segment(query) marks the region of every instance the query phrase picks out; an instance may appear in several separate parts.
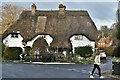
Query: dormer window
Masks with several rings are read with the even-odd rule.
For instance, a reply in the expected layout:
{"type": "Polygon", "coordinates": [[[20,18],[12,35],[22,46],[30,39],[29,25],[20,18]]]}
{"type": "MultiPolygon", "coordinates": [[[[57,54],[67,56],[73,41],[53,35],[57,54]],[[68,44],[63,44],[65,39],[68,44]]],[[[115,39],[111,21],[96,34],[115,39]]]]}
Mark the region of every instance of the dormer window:
{"type": "Polygon", "coordinates": [[[44,36],[43,34],[42,38],[46,38],[45,34],[44,36]]]}
{"type": "Polygon", "coordinates": [[[12,33],[11,36],[11,38],[18,38],[18,34],[16,33],[12,33]]]}
{"type": "Polygon", "coordinates": [[[74,39],[77,40],[83,40],[83,36],[82,35],[78,35],[77,37],[76,35],[74,39]]]}

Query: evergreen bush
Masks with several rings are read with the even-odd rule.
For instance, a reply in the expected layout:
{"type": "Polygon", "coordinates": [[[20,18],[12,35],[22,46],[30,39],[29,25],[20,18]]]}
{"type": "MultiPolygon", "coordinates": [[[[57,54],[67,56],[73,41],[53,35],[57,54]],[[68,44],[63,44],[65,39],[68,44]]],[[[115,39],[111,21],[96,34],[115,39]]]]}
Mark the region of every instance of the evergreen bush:
{"type": "Polygon", "coordinates": [[[118,45],[116,49],[115,48],[113,56],[118,57],[120,57],[120,23],[118,23],[116,27],[117,27],[117,36],[116,36],[118,40],[118,45]]]}
{"type": "Polygon", "coordinates": [[[78,47],[75,49],[75,53],[81,56],[82,58],[83,56],[86,60],[87,57],[91,57],[93,53],[92,48],[93,47],[88,46],[84,46],[82,47],[78,47]]]}
{"type": "Polygon", "coordinates": [[[4,51],[4,52],[3,56],[5,60],[19,60],[20,59],[19,55],[22,54],[22,48],[18,47],[6,47],[4,51]]]}
{"type": "Polygon", "coordinates": [[[118,23],[117,28],[117,39],[120,40],[120,23],[118,23]]]}
{"type": "Polygon", "coordinates": [[[1,41],[1,51],[0,52],[2,53],[2,57],[3,57],[5,48],[5,46],[1,41]]]}
{"type": "Polygon", "coordinates": [[[118,57],[120,57],[120,47],[118,46],[114,51],[113,56],[118,57]]]}
{"type": "Polygon", "coordinates": [[[26,46],[25,49],[25,54],[27,54],[28,56],[32,53],[30,52],[32,48],[30,46],[26,46]]]}

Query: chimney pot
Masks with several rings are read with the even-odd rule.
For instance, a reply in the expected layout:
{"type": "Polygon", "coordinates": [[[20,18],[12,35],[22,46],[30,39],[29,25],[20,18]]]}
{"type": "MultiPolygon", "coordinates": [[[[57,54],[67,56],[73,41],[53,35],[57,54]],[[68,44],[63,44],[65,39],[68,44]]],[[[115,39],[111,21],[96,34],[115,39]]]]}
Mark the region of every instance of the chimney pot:
{"type": "Polygon", "coordinates": [[[59,10],[60,12],[64,12],[66,8],[66,6],[62,4],[59,4],[59,10]]]}

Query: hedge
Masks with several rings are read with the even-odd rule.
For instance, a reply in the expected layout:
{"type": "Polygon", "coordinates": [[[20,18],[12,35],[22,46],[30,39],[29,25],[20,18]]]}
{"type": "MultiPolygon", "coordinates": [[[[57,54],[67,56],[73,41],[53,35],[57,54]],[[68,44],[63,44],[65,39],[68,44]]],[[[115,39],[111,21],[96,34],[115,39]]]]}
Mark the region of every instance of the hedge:
{"type": "Polygon", "coordinates": [[[84,46],[82,47],[78,47],[75,49],[75,53],[81,56],[81,57],[88,58],[86,57],[91,57],[93,53],[92,48],[93,47],[88,46],[84,46]]]}
{"type": "Polygon", "coordinates": [[[19,60],[20,59],[19,55],[22,54],[22,48],[18,47],[6,47],[4,50],[3,54],[3,58],[6,60],[19,60]]]}
{"type": "Polygon", "coordinates": [[[120,57],[120,46],[118,46],[114,51],[113,56],[118,57],[120,57]]]}
{"type": "Polygon", "coordinates": [[[30,52],[32,48],[30,46],[27,46],[23,49],[25,49],[25,54],[27,54],[28,56],[32,53],[30,52]]]}

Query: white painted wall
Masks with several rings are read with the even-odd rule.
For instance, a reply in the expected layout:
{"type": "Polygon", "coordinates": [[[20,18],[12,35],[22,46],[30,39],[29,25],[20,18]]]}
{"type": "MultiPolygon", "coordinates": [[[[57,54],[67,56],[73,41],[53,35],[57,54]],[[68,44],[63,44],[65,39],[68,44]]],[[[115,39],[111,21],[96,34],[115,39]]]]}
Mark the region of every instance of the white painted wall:
{"type": "MultiPolygon", "coordinates": [[[[73,53],[74,53],[75,47],[87,46],[89,46],[87,45],[92,46],[92,48],[95,48],[95,42],[94,41],[90,41],[86,36],[81,35],[75,35],[71,37],[70,40],[72,44],[73,53]],[[75,37],[78,36],[82,36],[82,40],[75,40],[75,37]]],[[[94,52],[94,49],[93,50],[94,52]]]]}
{"type": "MultiPolygon", "coordinates": [[[[23,47],[24,47],[22,44],[23,37],[19,34],[18,33],[18,38],[11,38],[11,34],[9,34],[3,41],[4,44],[9,47],[21,47],[23,50],[24,51],[23,47]]],[[[74,54],[74,51],[75,47],[84,46],[90,45],[91,46],[94,48],[95,48],[95,42],[94,41],[90,41],[87,37],[83,36],[83,40],[75,40],[75,36],[79,36],[77,35],[75,35],[71,37],[70,40],[72,44],[73,52],[74,54]]],[[[50,47],[51,42],[52,44],[53,38],[51,36],[47,35],[39,35],[37,36],[30,41],[27,42],[26,46],[28,46],[32,47],[33,44],[35,40],[36,40],[40,37],[44,38],[50,47]]]]}
{"type": "Polygon", "coordinates": [[[4,44],[8,47],[19,47],[23,48],[24,46],[22,44],[23,37],[19,34],[18,33],[18,38],[11,38],[11,34],[9,34],[3,41],[4,44]]]}
{"type": "MultiPolygon", "coordinates": [[[[22,43],[23,37],[19,34],[18,33],[18,38],[11,38],[11,34],[9,34],[3,41],[4,44],[9,47],[21,47],[23,50],[24,52],[24,47],[23,49],[24,45],[22,43]]],[[[28,46],[32,47],[33,44],[35,40],[39,38],[40,37],[44,38],[50,47],[50,43],[54,40],[53,39],[51,36],[47,35],[38,35],[38,36],[34,38],[30,41],[27,42],[26,46],[28,46]]]]}

